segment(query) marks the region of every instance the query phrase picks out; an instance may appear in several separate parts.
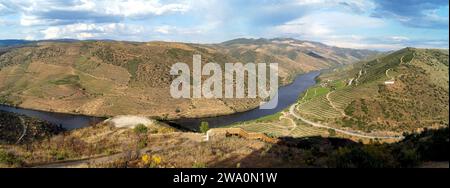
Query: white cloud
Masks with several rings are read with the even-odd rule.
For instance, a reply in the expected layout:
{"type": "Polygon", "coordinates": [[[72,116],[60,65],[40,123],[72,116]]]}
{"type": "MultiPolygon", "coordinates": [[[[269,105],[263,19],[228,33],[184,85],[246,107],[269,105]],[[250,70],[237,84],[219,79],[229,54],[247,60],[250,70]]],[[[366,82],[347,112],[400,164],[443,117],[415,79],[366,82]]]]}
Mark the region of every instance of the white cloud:
{"type": "Polygon", "coordinates": [[[305,22],[298,20],[299,21],[284,24],[276,27],[276,30],[284,34],[290,34],[299,35],[307,37],[320,37],[331,33],[331,32],[330,28],[326,25],[318,23],[311,23],[305,22]]]}
{"type": "Polygon", "coordinates": [[[168,34],[172,32],[172,31],[176,29],[176,27],[167,25],[162,25],[164,26],[159,26],[155,27],[154,31],[161,34],[168,34]]]}
{"type": "Polygon", "coordinates": [[[330,42],[325,42],[325,44],[333,46],[348,48],[361,49],[368,49],[385,50],[389,50],[400,49],[406,47],[405,45],[401,44],[395,44],[375,43],[370,43],[362,41],[328,41],[330,42]]]}
{"type": "Polygon", "coordinates": [[[42,20],[35,16],[31,15],[22,15],[20,19],[20,24],[23,26],[30,26],[37,25],[50,24],[52,23],[48,23],[46,20],[42,20]]]}
{"type": "Polygon", "coordinates": [[[411,40],[407,37],[401,36],[391,36],[387,38],[391,40],[393,41],[400,42],[411,40]]]}
{"type": "MultiPolygon", "coordinates": [[[[20,22],[23,26],[42,25],[50,25],[65,21],[67,22],[76,21],[77,17],[81,19],[88,19],[91,17],[91,22],[96,22],[96,19],[101,18],[105,19],[111,17],[110,19],[129,18],[136,18],[144,16],[155,15],[156,16],[174,12],[183,13],[190,9],[190,5],[186,2],[180,3],[163,3],[158,0],[102,0],[94,1],[88,0],[66,1],[31,0],[25,0],[21,1],[10,1],[9,3],[16,7],[15,11],[21,15],[20,22]],[[66,16],[65,14],[69,13],[73,12],[74,17],[66,16]]],[[[0,11],[2,8],[0,5],[0,11]]]]}
{"type": "Polygon", "coordinates": [[[75,8],[81,10],[85,10],[94,11],[98,13],[103,13],[107,15],[113,15],[129,17],[130,16],[136,16],[152,14],[157,15],[161,15],[170,12],[186,12],[190,7],[186,4],[177,3],[165,4],[160,3],[158,0],[107,0],[99,1],[91,2],[93,1],[81,0],[82,3],[75,8]]]}
{"type": "Polygon", "coordinates": [[[386,50],[395,50],[410,46],[410,39],[406,37],[402,36],[394,36],[366,37],[358,35],[332,35],[322,42],[328,45],[347,48],[365,49],[386,50]]]}
{"type": "Polygon", "coordinates": [[[55,26],[49,27],[41,32],[44,36],[45,39],[71,38],[78,39],[87,39],[109,37],[113,36],[118,37],[128,37],[139,34],[143,34],[146,30],[142,26],[132,25],[127,25],[119,23],[103,24],[99,25],[95,24],[91,24],[77,23],[79,24],[74,24],[62,26],[55,26]]]}
{"type": "Polygon", "coordinates": [[[364,0],[297,0],[296,3],[297,4],[301,6],[315,6],[319,8],[338,8],[338,6],[346,8],[349,8],[354,11],[362,13],[363,12],[367,12],[375,8],[377,6],[372,1],[364,0]]]}
{"type": "Polygon", "coordinates": [[[1,2],[0,4],[0,12],[2,12],[6,10],[6,8],[1,2]]]}
{"type": "Polygon", "coordinates": [[[352,14],[340,12],[321,12],[317,13],[313,13],[300,18],[275,27],[275,32],[285,34],[292,34],[305,37],[328,38],[328,35],[333,34],[334,32],[356,28],[375,28],[383,26],[384,24],[383,20],[362,15],[352,14]]]}

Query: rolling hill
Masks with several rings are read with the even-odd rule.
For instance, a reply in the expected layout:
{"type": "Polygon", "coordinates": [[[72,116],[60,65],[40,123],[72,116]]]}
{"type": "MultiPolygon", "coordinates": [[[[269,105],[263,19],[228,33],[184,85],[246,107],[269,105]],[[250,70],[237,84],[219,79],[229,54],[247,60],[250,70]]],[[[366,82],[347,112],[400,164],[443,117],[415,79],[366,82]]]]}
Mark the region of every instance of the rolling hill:
{"type": "Polygon", "coordinates": [[[172,64],[179,62],[192,63],[192,54],[202,54],[202,62],[217,62],[221,64],[228,62],[279,62],[280,82],[285,85],[298,73],[333,67],[344,64],[349,64],[378,54],[378,52],[337,48],[316,43],[291,39],[240,39],[217,44],[197,44],[157,42],[138,43],[134,42],[98,41],[36,41],[31,44],[12,48],[4,48],[0,56],[0,103],[41,110],[102,116],[109,116],[125,114],[152,116],[162,118],[196,117],[228,114],[253,108],[259,104],[260,99],[173,99],[169,94],[169,86],[174,77],[170,75],[169,71],[172,64]]]}
{"type": "Polygon", "coordinates": [[[334,127],[365,132],[392,135],[423,130],[425,128],[433,128],[448,126],[449,118],[449,85],[448,51],[441,50],[405,48],[374,60],[360,63],[334,70],[320,76],[320,84],[309,90],[300,101],[297,107],[297,112],[302,116],[307,119],[334,127]]]}

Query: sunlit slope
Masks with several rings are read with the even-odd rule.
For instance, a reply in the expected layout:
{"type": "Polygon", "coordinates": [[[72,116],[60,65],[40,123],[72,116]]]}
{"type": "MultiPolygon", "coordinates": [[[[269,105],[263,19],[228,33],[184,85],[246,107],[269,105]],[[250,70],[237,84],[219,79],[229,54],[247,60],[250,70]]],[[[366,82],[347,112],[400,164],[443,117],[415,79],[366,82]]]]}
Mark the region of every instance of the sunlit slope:
{"type": "MultiPolygon", "coordinates": [[[[186,63],[192,68],[192,55],[197,54],[202,55],[202,63],[215,62],[220,64],[240,62],[245,63],[251,62],[266,63],[279,62],[280,81],[285,84],[298,73],[330,67],[338,64],[333,62],[323,66],[314,66],[320,57],[312,57],[294,60],[287,58],[273,51],[265,51],[258,48],[248,48],[243,44],[234,44],[230,46],[223,44],[210,45],[162,42],[137,43],[133,42],[95,41],[79,41],[59,42],[43,41],[23,46],[5,49],[0,55],[0,103],[16,105],[21,107],[60,112],[79,113],[92,115],[107,116],[130,114],[152,116],[163,118],[192,117],[222,115],[255,108],[259,105],[260,99],[173,99],[170,95],[169,88],[175,76],[170,75],[170,69],[173,64],[180,62],[186,63]]],[[[339,63],[350,63],[351,59],[341,59],[339,63]]],[[[270,41],[264,48],[268,46],[279,46],[270,41]]],[[[277,51],[287,51],[280,47],[277,51]]],[[[294,47],[298,50],[304,47],[294,47]]]]}
{"type": "Polygon", "coordinates": [[[413,131],[427,127],[447,126],[449,120],[448,65],[448,51],[406,48],[377,59],[332,71],[320,76],[321,84],[307,91],[298,106],[298,113],[310,120],[332,126],[346,129],[359,130],[366,132],[385,132],[400,133],[406,131],[413,131]]]}

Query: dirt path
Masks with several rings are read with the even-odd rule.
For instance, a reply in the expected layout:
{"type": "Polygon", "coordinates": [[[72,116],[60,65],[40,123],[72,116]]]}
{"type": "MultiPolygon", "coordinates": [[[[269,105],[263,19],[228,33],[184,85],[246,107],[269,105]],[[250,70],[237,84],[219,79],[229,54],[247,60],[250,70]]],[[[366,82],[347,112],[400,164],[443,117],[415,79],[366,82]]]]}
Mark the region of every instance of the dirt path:
{"type": "Polygon", "coordinates": [[[389,73],[388,73],[391,68],[390,68],[386,70],[385,73],[385,74],[388,79],[392,79],[393,78],[389,76],[389,73]]]}
{"type": "Polygon", "coordinates": [[[371,136],[354,132],[340,129],[324,125],[310,121],[306,119],[295,113],[295,108],[298,106],[295,104],[290,107],[289,111],[293,116],[314,127],[329,129],[333,130],[340,133],[352,136],[364,138],[375,139],[403,139],[403,136],[371,136]]]}
{"type": "Polygon", "coordinates": [[[19,116],[20,122],[21,120],[21,124],[23,127],[23,132],[22,134],[18,139],[16,143],[16,144],[20,143],[20,142],[27,133],[27,127],[24,119],[22,119],[24,118],[19,116]]]}
{"type": "Polygon", "coordinates": [[[302,101],[303,100],[307,97],[309,89],[307,89],[304,96],[302,97],[302,101]]]}
{"type": "Polygon", "coordinates": [[[352,85],[354,78],[351,78],[348,83],[348,86],[352,85]]]}
{"type": "Polygon", "coordinates": [[[345,112],[337,108],[333,103],[329,97],[331,94],[332,93],[336,91],[332,91],[328,93],[327,92],[326,98],[328,102],[332,107],[333,109],[341,113],[341,115],[345,117],[349,117],[349,116],[345,114],[345,112]]]}
{"type": "Polygon", "coordinates": [[[297,124],[296,123],[292,118],[288,117],[289,113],[282,112],[283,114],[284,115],[280,116],[279,120],[283,119],[287,119],[287,120],[291,121],[292,125],[293,125],[292,129],[289,130],[289,134],[290,136],[291,132],[297,128],[297,124]]]}
{"type": "MultiPolygon", "coordinates": [[[[121,153],[115,154],[107,156],[101,156],[82,159],[66,161],[58,162],[53,163],[44,165],[36,166],[33,168],[65,168],[88,167],[96,164],[100,164],[109,162],[123,158],[127,157],[131,155],[131,153],[127,152],[123,152],[121,153]]],[[[144,148],[135,153],[135,154],[144,153],[150,150],[148,148],[144,148]]]]}

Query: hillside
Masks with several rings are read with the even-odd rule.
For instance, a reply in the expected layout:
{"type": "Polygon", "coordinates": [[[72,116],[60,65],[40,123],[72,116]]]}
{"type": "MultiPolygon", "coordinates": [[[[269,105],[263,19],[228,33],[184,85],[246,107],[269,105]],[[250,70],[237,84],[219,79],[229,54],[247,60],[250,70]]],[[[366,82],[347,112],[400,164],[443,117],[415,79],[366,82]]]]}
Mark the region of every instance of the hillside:
{"type": "Polygon", "coordinates": [[[363,60],[368,59],[380,54],[379,52],[367,50],[359,50],[344,48],[333,47],[317,42],[305,41],[288,38],[262,39],[237,39],[224,42],[219,45],[225,51],[241,61],[246,62],[264,61],[264,58],[273,59],[277,62],[287,62],[295,65],[300,63],[301,69],[305,71],[324,69],[357,62],[363,60]]]}
{"type": "Polygon", "coordinates": [[[259,132],[278,137],[288,136],[297,138],[315,136],[347,138],[356,141],[367,143],[376,140],[384,142],[396,142],[403,139],[402,134],[406,132],[419,132],[427,128],[433,128],[448,127],[449,118],[448,67],[448,51],[439,50],[406,48],[377,58],[371,61],[365,61],[329,70],[319,76],[317,85],[310,88],[301,96],[298,102],[282,112],[252,121],[237,123],[230,126],[242,128],[248,131],[259,132]]]}
{"type": "Polygon", "coordinates": [[[64,131],[64,129],[50,123],[33,118],[13,113],[2,111],[0,109],[0,144],[12,144],[19,143],[17,144],[29,143],[46,138],[48,138],[64,131]]]}
{"type": "Polygon", "coordinates": [[[257,140],[252,140],[233,135],[227,135],[217,136],[208,141],[204,141],[204,134],[196,133],[186,133],[157,128],[141,129],[118,129],[105,124],[100,124],[95,126],[71,131],[45,140],[34,142],[28,145],[0,145],[0,167],[110,167],[171,168],[176,167],[180,168],[231,167],[251,168],[264,167],[324,167],[359,168],[404,167],[414,167],[425,165],[439,164],[448,168],[448,144],[449,129],[427,130],[419,134],[408,135],[404,140],[396,143],[386,144],[374,143],[364,144],[345,139],[335,138],[327,138],[315,136],[302,138],[280,137],[278,143],[270,143],[257,140]]]}
{"type": "Polygon", "coordinates": [[[449,100],[448,51],[407,48],[376,59],[326,73],[319,77],[321,82],[316,88],[311,88],[298,105],[297,112],[305,118],[315,122],[319,122],[334,127],[362,131],[368,133],[392,134],[406,132],[419,131],[426,127],[435,127],[448,126],[449,100]]]}
{"type": "Polygon", "coordinates": [[[173,99],[169,94],[169,85],[174,78],[169,71],[172,64],[179,62],[184,62],[191,65],[193,54],[201,54],[204,62],[217,62],[221,64],[228,62],[279,62],[280,82],[285,85],[298,73],[332,67],[342,64],[348,64],[372,55],[376,52],[335,48],[322,45],[304,47],[298,44],[284,44],[278,40],[270,40],[259,46],[240,44],[236,41],[231,44],[227,43],[206,45],[160,42],[139,43],[135,42],[91,41],[38,41],[30,45],[17,48],[7,48],[0,55],[0,103],[14,105],[27,108],[69,113],[77,113],[100,116],[108,116],[128,114],[151,116],[163,119],[168,118],[211,116],[234,113],[238,111],[244,111],[258,106],[261,99],[173,99]],[[350,52],[357,55],[346,55],[350,52]]]}

